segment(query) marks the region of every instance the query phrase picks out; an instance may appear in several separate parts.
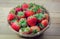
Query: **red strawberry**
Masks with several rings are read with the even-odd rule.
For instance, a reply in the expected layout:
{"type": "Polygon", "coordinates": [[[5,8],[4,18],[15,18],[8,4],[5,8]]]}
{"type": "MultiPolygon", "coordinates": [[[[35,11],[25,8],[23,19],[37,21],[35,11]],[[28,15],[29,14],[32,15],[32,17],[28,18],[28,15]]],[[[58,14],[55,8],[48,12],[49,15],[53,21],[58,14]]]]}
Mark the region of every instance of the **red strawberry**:
{"type": "Polygon", "coordinates": [[[23,10],[19,7],[18,7],[16,8],[15,9],[16,12],[18,12],[23,10]]]}
{"type": "Polygon", "coordinates": [[[44,19],[46,20],[42,20],[41,24],[46,27],[48,24],[48,20],[44,19]]]}
{"type": "Polygon", "coordinates": [[[28,16],[27,21],[28,25],[33,26],[35,26],[37,21],[37,18],[33,16],[29,17],[28,16]]]}
{"type": "Polygon", "coordinates": [[[26,17],[28,17],[34,14],[34,12],[32,11],[26,11],[25,13],[26,17]]]}
{"type": "Polygon", "coordinates": [[[18,32],[20,28],[20,27],[17,22],[17,21],[13,23],[12,22],[11,27],[18,32]]]}
{"type": "Polygon", "coordinates": [[[36,13],[41,13],[43,11],[40,9],[38,9],[36,13]]]}
{"type": "Polygon", "coordinates": [[[40,28],[37,26],[32,26],[30,29],[31,32],[36,33],[40,31],[40,28]]]}
{"type": "Polygon", "coordinates": [[[9,21],[15,18],[15,15],[11,13],[8,15],[8,19],[9,21]]]}
{"type": "Polygon", "coordinates": [[[22,8],[23,10],[28,8],[28,4],[24,3],[22,6],[22,8]]]}

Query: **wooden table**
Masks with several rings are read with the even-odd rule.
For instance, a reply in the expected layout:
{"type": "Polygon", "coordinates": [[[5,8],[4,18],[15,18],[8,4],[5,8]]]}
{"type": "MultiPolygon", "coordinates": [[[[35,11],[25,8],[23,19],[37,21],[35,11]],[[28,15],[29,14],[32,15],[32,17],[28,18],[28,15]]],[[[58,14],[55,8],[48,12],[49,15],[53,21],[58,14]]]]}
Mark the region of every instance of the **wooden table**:
{"type": "MultiPolygon", "coordinates": [[[[45,31],[44,34],[43,34],[39,37],[38,38],[34,38],[34,39],[60,39],[60,0],[47,0],[45,4],[44,2],[44,5],[47,9],[49,12],[51,19],[51,21],[50,28],[45,31]]],[[[22,3],[24,2],[20,2],[23,0],[15,0],[17,1],[12,0],[8,1],[8,0],[3,1],[5,0],[1,0],[0,3],[0,39],[26,39],[24,38],[22,38],[17,35],[15,31],[12,30],[9,26],[7,22],[7,16],[9,12],[9,10],[16,6],[17,4],[22,3]]],[[[31,1],[36,3],[37,1],[37,4],[40,4],[40,1],[38,0],[39,1],[34,0],[36,1],[31,1]]],[[[33,39],[33,38],[27,38],[28,39],[33,39]]],[[[25,2],[27,2],[26,0],[25,2]]]]}

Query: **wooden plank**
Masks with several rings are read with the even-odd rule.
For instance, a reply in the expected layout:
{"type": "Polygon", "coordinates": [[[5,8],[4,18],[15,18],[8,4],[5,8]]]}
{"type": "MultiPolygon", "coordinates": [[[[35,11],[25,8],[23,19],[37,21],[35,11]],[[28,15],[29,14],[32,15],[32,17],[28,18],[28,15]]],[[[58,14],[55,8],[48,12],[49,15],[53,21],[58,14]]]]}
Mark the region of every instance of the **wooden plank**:
{"type": "Polygon", "coordinates": [[[2,35],[4,34],[0,35],[0,39],[24,39],[16,35],[2,35]]]}
{"type": "Polygon", "coordinates": [[[60,39],[60,36],[48,36],[40,35],[39,37],[29,38],[22,38],[17,35],[0,35],[0,39],[60,39]]]}
{"type": "Polygon", "coordinates": [[[60,24],[51,24],[49,28],[49,29],[46,30],[44,34],[46,36],[60,36],[60,24]]]}
{"type": "Polygon", "coordinates": [[[55,18],[60,18],[60,12],[50,12],[49,15],[50,13],[50,17],[55,18]]]}
{"type": "MultiPolygon", "coordinates": [[[[42,36],[34,38],[34,39],[38,39],[36,38],[41,39],[60,39],[60,36],[46,36],[42,35],[42,36]]],[[[33,38],[32,37],[32,39],[33,39],[33,38]]]]}
{"type": "Polygon", "coordinates": [[[50,15],[51,20],[50,18],[51,22],[52,23],[56,23],[54,24],[59,23],[60,23],[60,13],[49,13],[50,15]]]}
{"type": "Polygon", "coordinates": [[[56,24],[60,24],[60,18],[53,18],[53,17],[49,20],[51,20],[51,23],[56,24]]]}

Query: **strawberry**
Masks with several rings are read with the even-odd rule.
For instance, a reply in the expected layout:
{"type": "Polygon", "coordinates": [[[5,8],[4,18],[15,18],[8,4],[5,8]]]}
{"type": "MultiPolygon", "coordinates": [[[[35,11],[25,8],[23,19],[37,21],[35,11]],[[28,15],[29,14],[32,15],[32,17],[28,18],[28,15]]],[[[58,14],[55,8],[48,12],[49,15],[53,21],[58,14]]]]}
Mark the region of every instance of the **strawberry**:
{"type": "Polygon", "coordinates": [[[26,27],[27,25],[26,19],[25,18],[21,18],[19,21],[19,25],[22,27],[26,27]]]}
{"type": "Polygon", "coordinates": [[[31,25],[30,30],[33,34],[39,32],[40,30],[41,29],[37,26],[32,26],[31,25]]]}
{"type": "Polygon", "coordinates": [[[19,31],[20,33],[25,34],[29,34],[30,32],[30,27],[24,27],[26,28],[21,28],[19,31]]]}
{"type": "Polygon", "coordinates": [[[28,17],[34,14],[34,12],[32,11],[26,11],[25,14],[26,17],[28,17]]]}
{"type": "Polygon", "coordinates": [[[28,4],[24,3],[22,6],[22,8],[23,10],[28,8],[30,6],[28,4]]]}
{"type": "Polygon", "coordinates": [[[42,20],[41,24],[46,27],[48,24],[48,20],[44,19],[46,20],[42,20]]]}
{"type": "Polygon", "coordinates": [[[18,12],[17,16],[19,17],[17,18],[24,18],[25,17],[24,12],[20,12],[22,11],[18,12]]]}
{"type": "Polygon", "coordinates": [[[40,9],[38,9],[36,13],[41,13],[43,11],[40,9]]]}
{"type": "Polygon", "coordinates": [[[15,15],[11,13],[8,15],[8,21],[9,21],[15,18],[15,15]]]}
{"type": "Polygon", "coordinates": [[[12,22],[11,26],[14,30],[18,32],[20,28],[20,24],[19,26],[17,21],[13,23],[12,22]]]}
{"type": "Polygon", "coordinates": [[[37,18],[33,16],[29,17],[28,16],[27,21],[28,25],[33,26],[35,26],[37,21],[37,18]]]}
{"type": "Polygon", "coordinates": [[[23,10],[19,7],[18,7],[16,8],[15,9],[16,12],[18,12],[23,10]]]}

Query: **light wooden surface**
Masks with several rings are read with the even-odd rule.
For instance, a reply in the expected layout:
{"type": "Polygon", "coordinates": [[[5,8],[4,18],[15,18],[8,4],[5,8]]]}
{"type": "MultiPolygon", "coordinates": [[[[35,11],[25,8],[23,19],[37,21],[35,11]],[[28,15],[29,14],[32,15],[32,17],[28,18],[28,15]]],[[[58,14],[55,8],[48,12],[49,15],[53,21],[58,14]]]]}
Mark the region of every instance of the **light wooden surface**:
{"type": "MultiPolygon", "coordinates": [[[[42,1],[38,0],[34,0],[36,1],[33,0],[31,1],[29,2],[31,2],[39,4],[42,3],[42,6],[43,4],[45,8],[46,7],[49,12],[51,19],[51,23],[50,28],[45,31],[43,35],[42,35],[37,39],[60,39],[60,0],[47,0],[44,4],[43,2],[45,1],[40,0],[42,1]]],[[[23,1],[21,0],[0,0],[0,39],[26,39],[24,38],[19,37],[11,28],[10,28],[8,23],[7,22],[7,16],[9,12],[9,10],[16,6],[16,5],[20,4],[24,2],[25,2],[29,3],[25,0],[23,1]]],[[[34,39],[32,38],[26,38],[29,39],[34,39]]],[[[36,39],[38,38],[33,38],[36,39]]]]}

